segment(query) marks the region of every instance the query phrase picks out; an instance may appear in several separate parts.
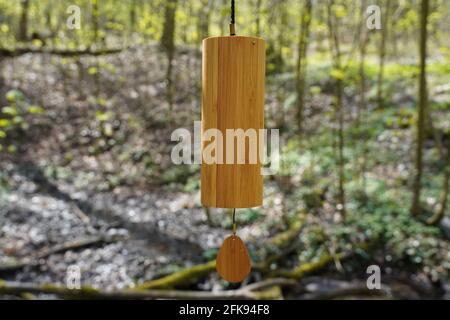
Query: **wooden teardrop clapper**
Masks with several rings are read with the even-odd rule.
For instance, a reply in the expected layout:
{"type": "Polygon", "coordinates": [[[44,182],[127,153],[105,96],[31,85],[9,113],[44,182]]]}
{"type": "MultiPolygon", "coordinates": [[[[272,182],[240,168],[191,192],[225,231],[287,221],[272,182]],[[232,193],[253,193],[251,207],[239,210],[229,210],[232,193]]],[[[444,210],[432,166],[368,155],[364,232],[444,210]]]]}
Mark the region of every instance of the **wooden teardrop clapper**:
{"type": "Polygon", "coordinates": [[[251,261],[246,247],[242,240],[236,235],[234,234],[226,238],[219,251],[216,262],[216,269],[220,276],[226,281],[235,283],[238,282],[242,282],[250,272],[251,268],[251,261]]]}

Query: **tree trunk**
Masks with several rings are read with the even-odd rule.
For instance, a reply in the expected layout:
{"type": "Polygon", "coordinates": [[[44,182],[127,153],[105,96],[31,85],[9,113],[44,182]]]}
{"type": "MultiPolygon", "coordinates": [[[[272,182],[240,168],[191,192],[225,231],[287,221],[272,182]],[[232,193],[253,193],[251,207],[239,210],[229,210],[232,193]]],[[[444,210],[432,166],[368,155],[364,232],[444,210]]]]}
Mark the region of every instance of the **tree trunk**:
{"type": "Polygon", "coordinates": [[[343,102],[343,83],[342,79],[337,79],[336,88],[336,111],[338,115],[338,126],[339,124],[338,133],[338,149],[339,153],[338,157],[339,161],[339,201],[341,206],[338,209],[342,214],[345,218],[346,209],[345,188],[345,172],[344,168],[345,164],[344,157],[344,125],[343,102]]]}
{"type": "Polygon", "coordinates": [[[256,18],[255,22],[256,26],[256,35],[259,36],[261,35],[261,10],[262,0],[256,0],[256,4],[255,8],[256,14],[255,13],[256,18]]]}
{"type": "Polygon", "coordinates": [[[21,41],[27,41],[28,39],[28,31],[29,11],[29,4],[30,4],[29,0],[22,0],[21,3],[21,16],[19,26],[18,40],[21,41]]]}
{"type": "Polygon", "coordinates": [[[443,191],[442,192],[440,201],[440,205],[437,212],[431,217],[427,221],[428,224],[433,225],[438,224],[442,219],[445,215],[446,210],[447,206],[447,200],[449,192],[450,169],[450,141],[448,141],[447,144],[447,148],[446,163],[444,169],[443,191]]]}
{"type": "MultiPolygon", "coordinates": [[[[92,9],[92,30],[93,30],[91,46],[95,45],[96,46],[98,45],[99,35],[99,13],[98,0],[93,0],[91,1],[92,9]]],[[[94,78],[95,86],[94,91],[95,89],[95,95],[97,99],[99,98],[101,90],[100,85],[100,72],[99,67],[100,67],[98,58],[96,58],[95,61],[96,73],[95,71],[94,78]]]]}
{"type": "Polygon", "coordinates": [[[212,8],[214,0],[202,0],[201,3],[201,7],[199,11],[198,23],[197,27],[198,41],[200,45],[202,41],[206,36],[207,38],[209,34],[209,30],[211,13],[213,10],[212,8]]]}
{"type": "Polygon", "coordinates": [[[95,44],[97,43],[99,36],[99,15],[98,0],[93,0],[91,1],[92,9],[92,29],[93,27],[92,43],[95,44]]]}
{"type": "Polygon", "coordinates": [[[369,41],[369,33],[366,29],[364,15],[367,3],[363,0],[361,3],[360,40],[360,59],[359,63],[360,93],[358,108],[357,113],[357,128],[358,136],[360,140],[363,145],[362,150],[361,173],[360,171],[361,177],[362,187],[365,192],[366,186],[366,181],[365,174],[367,167],[367,162],[368,146],[366,141],[368,136],[367,129],[362,129],[362,119],[363,115],[367,119],[368,114],[366,98],[366,92],[367,88],[366,85],[365,62],[366,57],[367,45],[369,41]]]}
{"type": "Polygon", "coordinates": [[[167,58],[166,81],[166,97],[168,105],[169,106],[168,111],[167,118],[171,119],[173,108],[173,81],[172,77],[173,61],[175,50],[174,36],[175,32],[175,17],[177,2],[177,0],[168,0],[165,4],[164,23],[162,36],[160,40],[162,46],[166,54],[167,58]]]}
{"type": "Polygon", "coordinates": [[[296,78],[297,100],[297,115],[298,131],[299,135],[303,135],[303,123],[304,105],[305,85],[307,62],[306,56],[309,42],[310,26],[312,10],[312,0],[307,0],[303,9],[301,18],[300,29],[299,41],[298,46],[298,54],[296,78]]]}
{"type": "Polygon", "coordinates": [[[383,20],[380,45],[379,60],[379,69],[377,83],[377,98],[378,108],[381,109],[384,107],[384,95],[383,88],[384,74],[384,70],[386,51],[386,44],[388,36],[390,14],[392,1],[386,0],[386,5],[384,13],[382,17],[383,20]]]}
{"type": "Polygon", "coordinates": [[[136,15],[137,0],[132,0],[130,6],[130,10],[129,14],[130,16],[130,31],[129,29],[130,34],[133,34],[136,30],[136,15]]]}
{"type": "MultiPolygon", "coordinates": [[[[335,99],[334,103],[335,107],[335,113],[338,123],[338,132],[337,136],[338,142],[338,156],[337,154],[338,162],[338,209],[344,218],[345,217],[346,209],[345,184],[345,170],[344,147],[345,144],[344,139],[344,125],[343,102],[343,87],[344,85],[342,76],[340,75],[335,77],[336,84],[335,99]]],[[[339,22],[332,11],[334,1],[330,0],[327,5],[327,20],[330,48],[333,59],[333,66],[336,71],[344,73],[341,60],[341,55],[339,35],[339,22]]]]}
{"type": "Polygon", "coordinates": [[[413,215],[418,215],[421,209],[420,206],[421,184],[422,172],[424,133],[425,114],[427,105],[427,93],[426,70],[427,42],[427,28],[429,5],[429,0],[422,0],[421,7],[420,41],[420,66],[419,89],[418,119],[417,122],[417,141],[416,146],[415,169],[416,170],[413,185],[413,194],[411,211],[413,215]]]}

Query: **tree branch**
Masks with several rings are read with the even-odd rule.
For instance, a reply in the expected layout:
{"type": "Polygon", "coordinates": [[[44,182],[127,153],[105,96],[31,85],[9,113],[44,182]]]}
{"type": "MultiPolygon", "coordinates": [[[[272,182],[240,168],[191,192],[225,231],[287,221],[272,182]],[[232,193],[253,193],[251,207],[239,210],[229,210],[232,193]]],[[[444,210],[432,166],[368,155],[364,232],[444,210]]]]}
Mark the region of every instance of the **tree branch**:
{"type": "Polygon", "coordinates": [[[270,279],[268,280],[252,284],[236,290],[218,291],[194,291],[172,290],[162,289],[164,290],[148,290],[132,289],[112,291],[104,291],[90,287],[83,287],[80,289],[69,289],[65,287],[51,284],[40,284],[0,281],[0,294],[20,295],[24,293],[45,294],[51,294],[78,299],[177,299],[206,300],[204,299],[214,300],[237,299],[245,300],[266,299],[276,299],[281,298],[280,286],[293,286],[297,283],[288,279],[270,279]]]}
{"type": "Polygon", "coordinates": [[[99,50],[83,49],[76,50],[56,49],[34,48],[18,48],[14,49],[0,48],[0,57],[17,57],[29,53],[36,53],[56,55],[64,57],[70,57],[86,55],[95,56],[105,55],[110,54],[114,54],[120,52],[124,50],[124,48],[115,48],[99,50]]]}

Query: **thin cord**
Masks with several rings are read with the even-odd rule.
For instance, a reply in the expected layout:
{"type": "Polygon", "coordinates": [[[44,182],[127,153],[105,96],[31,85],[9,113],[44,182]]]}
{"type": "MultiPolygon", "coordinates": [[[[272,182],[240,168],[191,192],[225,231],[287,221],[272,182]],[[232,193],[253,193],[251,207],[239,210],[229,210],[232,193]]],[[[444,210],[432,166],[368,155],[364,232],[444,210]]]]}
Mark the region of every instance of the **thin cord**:
{"type": "Polygon", "coordinates": [[[232,221],[233,235],[236,235],[236,231],[237,227],[235,216],[236,216],[236,210],[237,209],[233,208],[232,221]]]}
{"type": "Polygon", "coordinates": [[[235,31],[235,1],[233,0],[231,0],[231,4],[230,21],[230,26],[229,24],[230,31],[230,35],[233,36],[236,34],[235,31]]]}
{"type": "Polygon", "coordinates": [[[231,0],[231,24],[234,24],[235,22],[235,1],[233,0],[231,0]]]}
{"type": "MultiPolygon", "coordinates": [[[[230,20],[230,35],[233,36],[236,34],[235,31],[235,1],[233,0],[231,0],[230,20]]],[[[233,236],[234,235],[236,235],[237,224],[236,223],[236,208],[233,208],[232,219],[233,236]]]]}

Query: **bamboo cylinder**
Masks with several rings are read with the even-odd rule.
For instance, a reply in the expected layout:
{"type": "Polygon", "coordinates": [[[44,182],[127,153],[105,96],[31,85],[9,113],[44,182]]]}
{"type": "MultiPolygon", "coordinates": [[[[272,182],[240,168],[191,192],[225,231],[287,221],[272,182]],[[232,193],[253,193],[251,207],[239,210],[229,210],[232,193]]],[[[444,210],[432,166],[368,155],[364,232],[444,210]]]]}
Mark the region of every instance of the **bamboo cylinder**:
{"type": "Polygon", "coordinates": [[[234,36],[209,37],[203,41],[202,91],[202,155],[201,178],[201,201],[204,206],[223,208],[248,208],[262,205],[263,189],[263,181],[261,173],[260,150],[260,129],[264,128],[265,55],[265,40],[254,37],[234,36]],[[222,147],[211,153],[217,156],[216,163],[205,163],[205,151],[211,151],[211,143],[221,140],[215,136],[207,138],[207,133],[210,128],[218,129],[223,139],[222,147]],[[245,134],[245,163],[239,163],[237,148],[239,144],[237,137],[227,135],[227,129],[242,129],[245,134]],[[247,129],[254,129],[256,133],[256,141],[257,155],[256,163],[252,158],[255,148],[255,141],[247,129]],[[227,159],[232,159],[234,154],[234,163],[227,163],[227,159]],[[230,143],[234,143],[234,148],[227,148],[230,143]]]}

